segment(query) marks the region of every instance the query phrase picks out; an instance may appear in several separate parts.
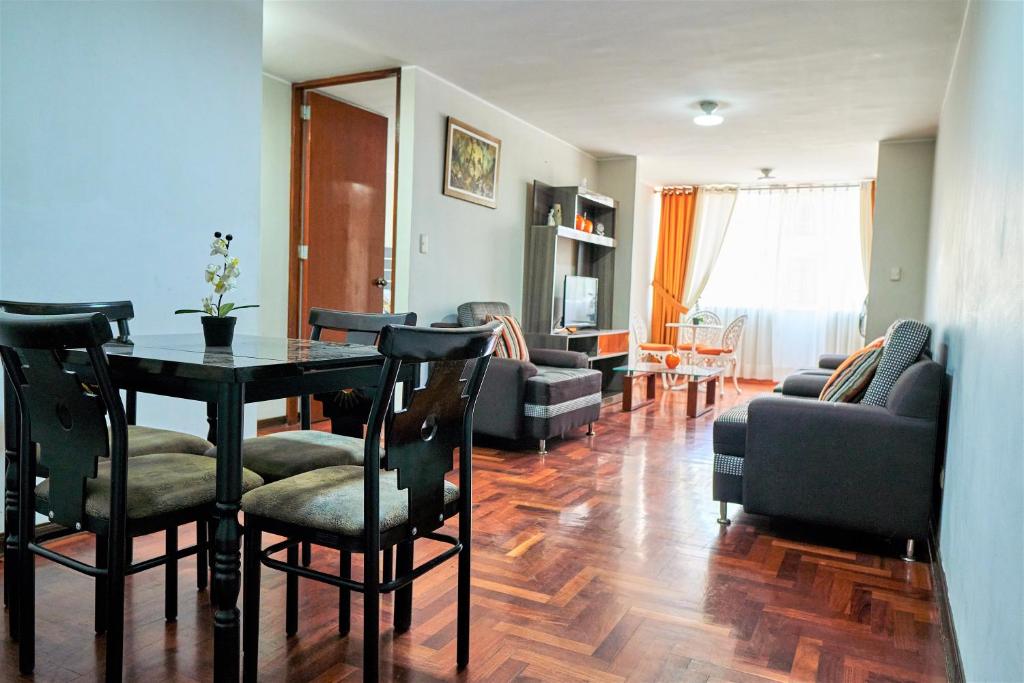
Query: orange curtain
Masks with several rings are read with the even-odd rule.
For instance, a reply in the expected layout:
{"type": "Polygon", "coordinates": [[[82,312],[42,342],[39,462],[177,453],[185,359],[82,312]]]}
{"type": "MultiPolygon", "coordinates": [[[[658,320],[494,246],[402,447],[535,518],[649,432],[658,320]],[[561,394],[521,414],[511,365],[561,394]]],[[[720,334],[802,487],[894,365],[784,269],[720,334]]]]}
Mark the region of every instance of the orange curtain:
{"type": "Polygon", "coordinates": [[[687,310],[681,303],[689,253],[693,245],[695,212],[697,195],[695,190],[688,188],[684,190],[666,190],[662,192],[660,226],[653,284],[653,300],[651,322],[651,341],[662,343],[675,343],[677,336],[676,330],[666,327],[666,323],[678,321],[679,315],[687,310]]]}

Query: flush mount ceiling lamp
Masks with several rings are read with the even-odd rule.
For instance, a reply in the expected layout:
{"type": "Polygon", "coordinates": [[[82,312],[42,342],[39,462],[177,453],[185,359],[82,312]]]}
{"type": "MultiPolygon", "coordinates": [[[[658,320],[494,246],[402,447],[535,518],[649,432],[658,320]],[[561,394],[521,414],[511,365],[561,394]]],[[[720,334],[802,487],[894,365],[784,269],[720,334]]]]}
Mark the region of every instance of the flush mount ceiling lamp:
{"type": "Polygon", "coordinates": [[[765,167],[760,169],[762,175],[756,180],[766,180],[777,179],[772,174],[773,169],[769,167],[765,167]]]}
{"type": "Polygon", "coordinates": [[[717,102],[708,100],[704,100],[699,103],[701,109],[704,113],[694,117],[693,122],[698,125],[707,127],[719,125],[724,122],[724,117],[715,113],[719,106],[717,102]]]}

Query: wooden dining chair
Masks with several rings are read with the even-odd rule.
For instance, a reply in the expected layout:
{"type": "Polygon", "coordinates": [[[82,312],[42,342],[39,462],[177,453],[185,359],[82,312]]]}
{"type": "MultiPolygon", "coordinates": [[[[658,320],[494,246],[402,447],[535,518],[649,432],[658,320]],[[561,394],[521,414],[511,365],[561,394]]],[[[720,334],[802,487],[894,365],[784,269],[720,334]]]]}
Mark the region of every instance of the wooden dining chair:
{"type": "MultiPolygon", "coordinates": [[[[62,315],[20,315],[4,312],[0,314],[0,354],[18,409],[18,519],[14,533],[18,566],[17,633],[20,671],[28,676],[34,670],[35,614],[35,557],[42,557],[97,579],[97,605],[101,607],[106,630],[106,681],[120,681],[122,676],[125,575],[165,565],[168,581],[174,584],[177,559],[196,549],[179,550],[173,546],[179,525],[207,519],[215,502],[216,462],[196,454],[171,452],[128,457],[128,424],[120,394],[114,389],[102,345],[112,339],[109,321],[102,313],[62,315]],[[97,545],[105,550],[94,566],[60,553],[35,538],[35,516],[38,511],[58,525],[97,535],[97,545]],[[130,538],[160,531],[167,533],[167,555],[133,564],[128,553],[130,538]],[[87,371],[78,372],[67,360],[68,349],[83,349],[88,356],[87,371]],[[38,465],[46,470],[48,479],[36,485],[38,445],[38,465]]],[[[263,483],[255,473],[242,470],[242,489],[248,491],[263,483]]]]}
{"type": "Polygon", "coordinates": [[[464,667],[469,659],[470,555],[473,409],[502,324],[494,322],[482,327],[447,329],[388,326],[382,330],[378,347],[385,359],[369,419],[363,466],[335,466],[308,472],[269,484],[243,496],[242,507],[245,517],[243,597],[243,671],[246,682],[257,679],[261,565],[286,572],[286,633],[298,632],[298,578],[317,580],[339,588],[339,632],[349,633],[350,590],[364,594],[363,681],[378,680],[379,604],[381,593],[395,592],[394,633],[403,633],[411,626],[413,581],[452,557],[459,556],[457,599],[457,666],[464,667]],[[426,385],[413,391],[407,408],[388,414],[396,380],[403,363],[431,363],[426,385]],[[299,566],[297,544],[303,540],[340,551],[340,576],[299,566]],[[437,540],[451,547],[414,567],[414,542],[423,539],[437,540]],[[378,552],[383,548],[397,548],[397,576],[381,581],[378,552]],[[352,552],[364,554],[363,580],[351,579],[352,552]],[[458,486],[446,480],[456,448],[459,452],[458,486]],[[447,519],[458,515],[458,537],[440,532],[447,519]],[[287,539],[262,549],[262,532],[281,535],[287,539]],[[272,557],[283,549],[288,553],[285,562],[272,557]],[[385,444],[382,456],[380,441],[383,432],[385,444]]]}
{"type": "MultiPolygon", "coordinates": [[[[360,465],[363,461],[362,427],[368,416],[371,399],[365,401],[365,389],[352,391],[318,395],[318,399],[328,407],[325,412],[333,412],[332,421],[344,422],[347,428],[340,428],[329,433],[311,429],[311,402],[309,394],[300,396],[300,429],[244,439],[242,447],[243,465],[257,473],[268,483],[324,467],[340,465],[360,465]]],[[[380,314],[346,312],[314,307],[310,309],[311,340],[321,340],[324,331],[343,332],[347,343],[375,345],[383,327],[390,324],[416,325],[416,313],[380,314]]],[[[304,544],[302,551],[302,563],[307,566],[311,563],[310,545],[304,544]]],[[[217,450],[211,447],[206,453],[214,457],[217,450]]]]}
{"type": "MultiPolygon", "coordinates": [[[[159,453],[186,453],[202,455],[213,445],[207,439],[187,433],[136,425],[137,393],[133,390],[125,390],[125,401],[128,441],[127,452],[129,457],[159,453]]],[[[1,300],[0,310],[18,315],[59,315],[93,313],[102,313],[117,330],[116,340],[121,343],[131,343],[129,322],[134,318],[134,307],[130,301],[50,303],[1,300]]],[[[197,567],[196,580],[199,591],[207,587],[209,574],[208,525],[200,522],[196,527],[197,567]]],[[[8,561],[12,544],[4,543],[4,605],[10,605],[16,589],[16,562],[8,561]]],[[[169,581],[167,587],[167,616],[172,620],[176,611],[176,586],[169,581]]],[[[96,632],[103,632],[102,598],[97,591],[96,632]]],[[[17,448],[15,434],[8,434],[6,448],[11,459],[16,458],[17,448]]],[[[40,535],[40,540],[49,540],[75,531],[71,529],[59,529],[40,535]]],[[[5,410],[15,411],[13,388],[5,393],[5,410]]],[[[12,509],[5,509],[5,528],[14,528],[16,520],[12,509]]],[[[100,538],[96,550],[97,562],[107,553],[100,538]]],[[[11,490],[17,485],[12,476],[6,481],[11,490]]],[[[39,468],[39,475],[46,476],[45,468],[39,468]]],[[[9,473],[15,473],[17,468],[8,468],[9,473]]],[[[9,385],[5,372],[5,388],[9,385]]],[[[129,544],[129,561],[131,558],[131,549],[129,544]]],[[[13,627],[14,617],[12,612],[11,621],[13,627]]]]}

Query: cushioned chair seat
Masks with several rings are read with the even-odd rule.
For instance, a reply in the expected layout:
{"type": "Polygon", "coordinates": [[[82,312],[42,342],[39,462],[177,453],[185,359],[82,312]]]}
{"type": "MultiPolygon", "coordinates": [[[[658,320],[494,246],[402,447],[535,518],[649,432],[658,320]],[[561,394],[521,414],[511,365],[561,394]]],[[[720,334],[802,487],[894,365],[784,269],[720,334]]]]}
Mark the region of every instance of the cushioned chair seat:
{"type": "Polygon", "coordinates": [[[688,351],[697,350],[695,349],[701,345],[697,345],[689,343],[680,344],[676,345],[676,350],[688,351]]]}
{"type": "Polygon", "coordinates": [[[651,351],[671,351],[675,348],[670,344],[666,344],[649,342],[639,343],[639,349],[651,351]]]}
{"type": "Polygon", "coordinates": [[[128,425],[128,457],[157,453],[181,453],[203,455],[213,444],[201,437],[186,433],[137,425],[128,425]]]}
{"type": "MultiPolygon", "coordinates": [[[[242,446],[243,465],[259,475],[268,483],[320,468],[343,465],[362,465],[365,445],[362,439],[313,430],[298,430],[245,439],[242,446]]],[[[216,456],[215,446],[205,453],[209,456],[216,456]]]]}
{"type": "Polygon", "coordinates": [[[706,346],[698,344],[696,350],[698,354],[707,355],[719,355],[731,353],[734,349],[728,348],[706,346]]]}
{"type": "MultiPolygon", "coordinates": [[[[127,470],[127,515],[130,520],[142,520],[215,503],[216,461],[200,455],[179,453],[139,455],[130,460],[127,470]]],[[[96,478],[86,480],[85,512],[88,518],[105,521],[109,519],[111,462],[105,461],[98,465],[96,478]]],[[[49,511],[49,479],[36,486],[37,509],[44,514],[49,511]]],[[[252,471],[243,469],[242,486],[243,492],[258,488],[264,481],[252,471]]]]}
{"type": "MultiPolygon", "coordinates": [[[[245,495],[242,500],[242,509],[245,513],[350,537],[363,535],[364,531],[364,469],[360,466],[336,466],[308,472],[263,486],[245,495]]],[[[408,522],[408,490],[397,488],[397,471],[380,471],[380,531],[384,532],[408,522]]],[[[449,505],[458,499],[459,491],[455,485],[446,481],[444,488],[444,502],[449,505]]]]}
{"type": "Polygon", "coordinates": [[[564,368],[544,366],[537,366],[538,374],[528,379],[525,386],[525,399],[528,404],[551,406],[582,397],[595,395],[600,399],[602,375],[600,371],[587,368],[564,368]]]}

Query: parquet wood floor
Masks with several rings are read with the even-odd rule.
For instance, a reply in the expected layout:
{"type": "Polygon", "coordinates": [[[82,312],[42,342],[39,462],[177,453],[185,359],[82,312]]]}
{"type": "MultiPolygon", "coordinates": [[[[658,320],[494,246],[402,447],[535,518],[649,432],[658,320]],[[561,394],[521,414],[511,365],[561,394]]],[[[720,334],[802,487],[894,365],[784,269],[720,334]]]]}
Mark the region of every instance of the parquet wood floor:
{"type": "MultiPolygon", "coordinates": [[[[733,525],[725,530],[716,525],[717,505],[710,500],[712,414],[687,421],[684,394],[668,392],[649,407],[627,414],[608,407],[592,439],[580,432],[550,442],[547,456],[479,447],[475,454],[475,493],[472,661],[466,672],[455,672],[455,563],[433,572],[415,583],[413,629],[394,640],[389,629],[382,637],[382,681],[668,681],[684,683],[788,681],[945,681],[938,612],[928,563],[901,563],[897,544],[747,516],[733,506],[733,525]]],[[[353,634],[343,639],[336,632],[336,591],[321,585],[302,582],[299,635],[284,637],[284,575],[264,569],[260,662],[262,681],[356,681],[361,676],[361,603],[353,596],[353,634]]],[[[211,680],[212,630],[207,594],[194,591],[194,561],[181,562],[179,620],[164,624],[161,570],[129,578],[126,653],[126,680],[211,680]]],[[[86,578],[40,560],[38,576],[38,681],[101,680],[104,640],[92,634],[92,584],[86,578]]],[[[17,647],[8,639],[4,620],[0,680],[17,680],[17,647]]],[[[92,538],[80,535],[59,541],[62,549],[90,559],[92,538]]],[[[161,552],[163,540],[157,534],[137,543],[138,558],[161,552]]],[[[330,572],[338,570],[334,552],[316,551],[313,563],[330,572]]],[[[769,385],[744,383],[743,401],[769,385]]],[[[417,546],[418,560],[432,553],[427,542],[417,546]]],[[[719,411],[737,402],[729,388],[719,411]]],[[[384,598],[384,623],[389,623],[391,598],[384,598]]]]}

